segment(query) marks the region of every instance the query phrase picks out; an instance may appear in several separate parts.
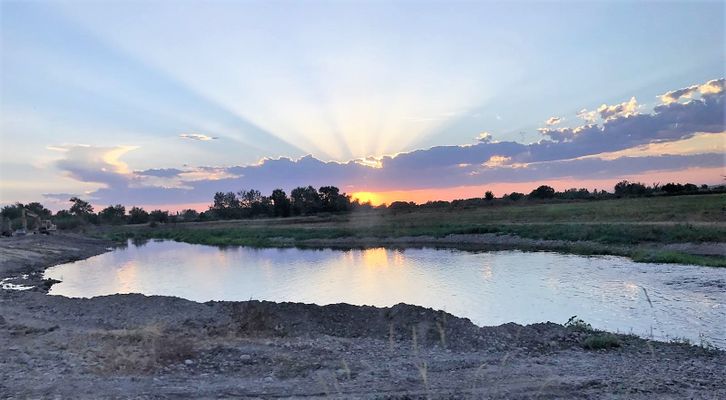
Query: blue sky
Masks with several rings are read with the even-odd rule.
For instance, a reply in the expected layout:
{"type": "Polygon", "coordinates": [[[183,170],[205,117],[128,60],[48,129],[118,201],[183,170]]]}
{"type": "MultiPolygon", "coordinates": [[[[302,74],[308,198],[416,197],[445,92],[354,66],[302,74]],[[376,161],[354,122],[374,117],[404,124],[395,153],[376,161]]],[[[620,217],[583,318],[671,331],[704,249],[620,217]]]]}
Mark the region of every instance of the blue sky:
{"type": "MultiPolygon", "coordinates": [[[[216,189],[215,181],[237,178],[234,184],[246,185],[229,168],[257,165],[262,159],[284,157],[295,160],[307,154],[321,162],[374,158],[433,147],[474,144],[479,133],[489,132],[494,141],[532,143],[548,138],[538,131],[549,117],[563,118],[556,128],[583,126],[578,112],[637,99],[637,113],[651,114],[665,92],[724,78],[724,2],[375,2],[371,1],[299,2],[21,2],[1,2],[0,93],[0,202],[40,200],[48,193],[81,194],[102,204],[113,201],[96,193],[124,180],[116,192],[143,185],[145,192],[177,186],[195,191],[196,185],[128,175],[151,169],[175,168],[208,190],[216,189]]],[[[397,183],[366,180],[348,182],[351,191],[393,190],[397,183]]],[[[703,153],[723,153],[723,148],[712,148],[724,136],[710,137],[703,153]]],[[[156,195],[140,194],[127,200],[142,204],[157,202],[156,195]]],[[[701,159],[683,168],[715,168],[701,159]]],[[[667,136],[669,141],[685,140],[698,132],[667,136]]],[[[498,173],[491,183],[515,181],[498,173]]],[[[401,190],[423,188],[401,182],[401,190]]],[[[307,184],[284,179],[279,185],[307,184]]],[[[622,177],[622,171],[614,169],[611,178],[622,177]]],[[[712,125],[706,132],[719,133],[712,125]]]]}

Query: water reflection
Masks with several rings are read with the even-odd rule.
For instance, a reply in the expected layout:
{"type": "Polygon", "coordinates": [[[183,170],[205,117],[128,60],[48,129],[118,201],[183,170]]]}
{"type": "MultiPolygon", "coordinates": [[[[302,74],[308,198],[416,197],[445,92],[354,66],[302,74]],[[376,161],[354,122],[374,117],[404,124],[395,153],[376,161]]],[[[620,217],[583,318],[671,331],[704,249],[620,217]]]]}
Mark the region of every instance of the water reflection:
{"type": "Polygon", "coordinates": [[[136,292],[151,295],[172,295],[198,301],[255,299],[329,304],[343,302],[362,305],[389,306],[402,302],[440,309],[468,318],[480,325],[495,325],[508,322],[529,323],[548,321],[563,322],[575,314],[598,328],[645,335],[652,331],[657,338],[686,337],[697,342],[701,333],[713,343],[726,347],[726,333],[722,322],[726,320],[725,300],[726,270],[676,265],[636,264],[619,257],[586,257],[548,253],[527,253],[515,251],[477,253],[448,250],[420,249],[393,250],[384,248],[344,250],[260,249],[240,247],[221,248],[164,241],[151,241],[142,243],[129,242],[128,246],[90,259],[50,268],[46,276],[64,281],[52,287],[51,294],[80,297],[136,292]],[[652,303],[646,301],[644,287],[652,303]]]}

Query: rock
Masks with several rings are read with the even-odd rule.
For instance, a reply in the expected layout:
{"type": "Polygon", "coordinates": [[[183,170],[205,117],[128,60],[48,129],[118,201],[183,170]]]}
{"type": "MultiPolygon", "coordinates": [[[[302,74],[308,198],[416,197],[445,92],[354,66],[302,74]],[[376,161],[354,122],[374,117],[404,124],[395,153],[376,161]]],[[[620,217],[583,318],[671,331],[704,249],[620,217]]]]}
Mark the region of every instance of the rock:
{"type": "Polygon", "coordinates": [[[190,359],[186,359],[184,362],[185,365],[193,365],[194,363],[194,361],[190,359]]]}
{"type": "Polygon", "coordinates": [[[249,361],[253,358],[248,354],[243,354],[241,355],[240,356],[240,360],[243,361],[249,361]]]}
{"type": "Polygon", "coordinates": [[[264,378],[264,381],[267,382],[271,382],[275,379],[273,378],[274,377],[268,376],[264,378]]]}

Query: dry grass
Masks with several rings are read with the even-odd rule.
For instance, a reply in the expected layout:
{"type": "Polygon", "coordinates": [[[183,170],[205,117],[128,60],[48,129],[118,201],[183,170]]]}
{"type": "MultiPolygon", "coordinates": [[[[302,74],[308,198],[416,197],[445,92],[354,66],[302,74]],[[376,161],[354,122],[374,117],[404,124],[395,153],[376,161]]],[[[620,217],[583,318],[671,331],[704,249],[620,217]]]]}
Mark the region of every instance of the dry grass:
{"type": "Polygon", "coordinates": [[[180,363],[187,359],[193,358],[196,352],[193,341],[185,337],[167,332],[159,325],[151,325],[138,328],[102,331],[92,333],[89,342],[95,346],[88,346],[94,354],[100,371],[110,373],[148,373],[167,365],[180,363]]]}

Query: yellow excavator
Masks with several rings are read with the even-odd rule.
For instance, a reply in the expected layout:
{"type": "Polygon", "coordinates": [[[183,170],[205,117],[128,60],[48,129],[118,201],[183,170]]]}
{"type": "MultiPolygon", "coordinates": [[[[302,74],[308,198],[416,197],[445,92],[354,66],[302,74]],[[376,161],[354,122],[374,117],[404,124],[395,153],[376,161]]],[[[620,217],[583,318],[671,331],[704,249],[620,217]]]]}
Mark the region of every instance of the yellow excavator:
{"type": "Polygon", "coordinates": [[[20,233],[20,235],[24,235],[29,233],[28,228],[28,217],[33,218],[35,222],[34,228],[32,233],[50,234],[58,229],[56,227],[51,220],[45,220],[41,219],[38,215],[25,208],[21,208],[21,216],[22,230],[16,233],[20,233]]]}

